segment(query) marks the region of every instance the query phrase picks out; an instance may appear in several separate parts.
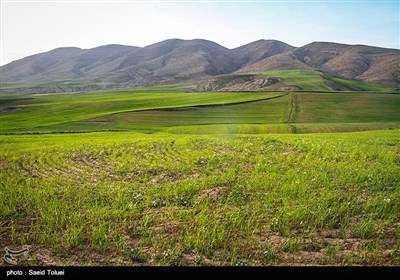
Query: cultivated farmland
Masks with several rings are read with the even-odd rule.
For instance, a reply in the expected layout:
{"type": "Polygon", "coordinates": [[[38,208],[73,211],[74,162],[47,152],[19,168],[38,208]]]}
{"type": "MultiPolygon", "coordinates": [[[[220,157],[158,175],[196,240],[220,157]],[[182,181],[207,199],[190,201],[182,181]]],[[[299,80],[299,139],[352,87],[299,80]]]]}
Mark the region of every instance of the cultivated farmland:
{"type": "Polygon", "coordinates": [[[359,92],[326,90],[316,74],[303,71],[304,77],[297,81],[293,72],[285,72],[284,85],[295,83],[308,91],[230,92],[186,92],[181,84],[139,89],[123,89],[55,94],[1,93],[0,136],[0,244],[12,247],[29,246],[31,254],[18,260],[21,265],[334,265],[399,265],[400,152],[400,95],[385,88],[378,91],[359,92]]]}
{"type": "Polygon", "coordinates": [[[0,208],[2,228],[0,243],[15,246],[30,245],[30,255],[21,264],[47,265],[51,264],[64,265],[277,265],[399,265],[399,214],[400,130],[333,134],[275,135],[246,136],[235,135],[213,136],[158,134],[148,135],[129,132],[72,134],[18,135],[1,136],[1,198],[0,208]]]}

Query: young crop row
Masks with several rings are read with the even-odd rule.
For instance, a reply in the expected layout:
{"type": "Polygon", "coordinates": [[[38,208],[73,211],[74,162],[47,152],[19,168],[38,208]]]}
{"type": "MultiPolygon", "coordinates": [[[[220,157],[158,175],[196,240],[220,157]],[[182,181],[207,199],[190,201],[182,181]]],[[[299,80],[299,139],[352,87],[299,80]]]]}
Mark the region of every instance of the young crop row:
{"type": "Polygon", "coordinates": [[[323,135],[319,134],[301,135],[239,136],[144,135],[129,133],[92,133],[77,135],[41,135],[1,136],[0,175],[0,202],[1,244],[17,247],[29,244],[31,253],[21,264],[36,264],[187,265],[269,265],[324,264],[399,265],[400,149],[400,135],[398,130],[390,131],[323,135]]]}

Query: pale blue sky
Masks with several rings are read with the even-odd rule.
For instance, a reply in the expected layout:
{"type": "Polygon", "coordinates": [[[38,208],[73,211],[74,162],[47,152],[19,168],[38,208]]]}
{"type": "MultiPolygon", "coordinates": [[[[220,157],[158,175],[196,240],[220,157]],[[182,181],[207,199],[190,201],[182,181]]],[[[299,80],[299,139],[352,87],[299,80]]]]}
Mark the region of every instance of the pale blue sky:
{"type": "Polygon", "coordinates": [[[174,38],[188,39],[199,38],[212,40],[230,49],[260,39],[276,39],[295,46],[300,46],[316,41],[327,41],[351,44],[361,44],[400,49],[400,38],[399,29],[400,13],[399,0],[357,1],[353,0],[325,1],[163,1],[118,1],[65,0],[60,2],[43,0],[39,1],[29,0],[21,1],[1,0],[1,65],[26,56],[60,47],[75,46],[82,48],[90,48],[107,44],[117,44],[132,45],[141,47],[167,39],[174,38]]]}

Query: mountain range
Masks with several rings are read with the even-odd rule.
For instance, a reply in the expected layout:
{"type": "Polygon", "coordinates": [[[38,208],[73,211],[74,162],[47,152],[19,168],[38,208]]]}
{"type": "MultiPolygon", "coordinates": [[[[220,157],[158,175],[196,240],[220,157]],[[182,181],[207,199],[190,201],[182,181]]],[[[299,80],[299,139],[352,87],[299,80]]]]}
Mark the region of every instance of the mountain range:
{"type": "Polygon", "coordinates": [[[314,42],[301,47],[294,47],[276,40],[259,40],[234,49],[229,49],[211,41],[200,39],[188,40],[170,39],[144,47],[116,45],[109,45],[88,49],[82,49],[75,47],[58,48],[47,52],[29,56],[0,67],[1,75],[0,80],[3,85],[16,84],[34,91],[60,91],[94,89],[110,87],[138,87],[181,82],[197,83],[212,78],[229,75],[239,76],[245,73],[255,73],[272,70],[289,70],[296,69],[315,70],[347,79],[381,84],[400,88],[400,50],[360,45],[350,45],[327,42],[314,42]]]}

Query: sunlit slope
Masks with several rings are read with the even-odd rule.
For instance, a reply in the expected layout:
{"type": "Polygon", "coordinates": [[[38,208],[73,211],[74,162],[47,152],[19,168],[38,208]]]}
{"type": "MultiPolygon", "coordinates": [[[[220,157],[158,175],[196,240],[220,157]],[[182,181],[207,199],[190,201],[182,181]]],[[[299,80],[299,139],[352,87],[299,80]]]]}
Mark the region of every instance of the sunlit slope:
{"type": "Polygon", "coordinates": [[[278,88],[285,86],[290,86],[295,87],[299,90],[306,91],[331,91],[331,88],[324,84],[325,80],[320,72],[312,70],[278,70],[276,71],[272,71],[262,72],[261,75],[267,77],[273,77],[278,78],[282,81],[275,85],[271,86],[271,89],[278,88]]]}
{"type": "Polygon", "coordinates": [[[312,70],[296,69],[298,70],[283,70],[269,71],[258,73],[254,73],[264,77],[271,77],[280,79],[280,82],[268,87],[269,90],[276,90],[288,87],[292,87],[296,90],[303,91],[369,91],[381,92],[396,91],[396,88],[383,85],[354,80],[351,80],[323,73],[322,71],[312,70]]]}

